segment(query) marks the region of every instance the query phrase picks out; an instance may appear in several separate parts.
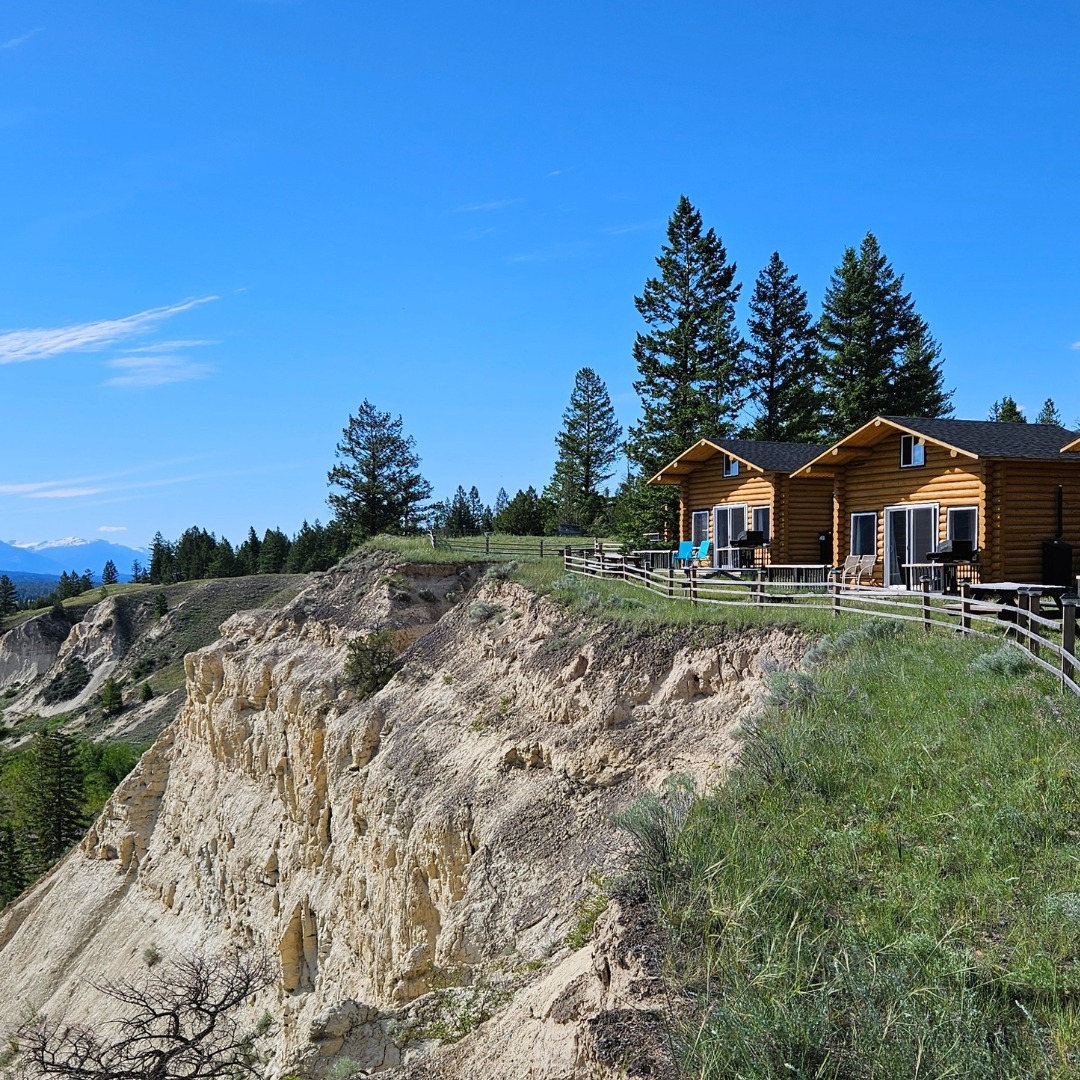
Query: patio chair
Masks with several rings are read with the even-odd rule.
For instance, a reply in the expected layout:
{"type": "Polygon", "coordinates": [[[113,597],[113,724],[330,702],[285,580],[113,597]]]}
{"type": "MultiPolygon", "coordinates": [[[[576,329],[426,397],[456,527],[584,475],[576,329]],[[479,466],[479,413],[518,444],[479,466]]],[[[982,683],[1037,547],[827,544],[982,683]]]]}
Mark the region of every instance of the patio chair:
{"type": "Polygon", "coordinates": [[[845,559],[843,565],[839,570],[839,577],[841,585],[849,583],[853,585],[856,583],[856,575],[858,571],[862,557],[857,555],[848,555],[845,559]]]}
{"type": "Polygon", "coordinates": [[[869,579],[872,577],[875,565],[877,560],[876,555],[871,554],[869,555],[863,555],[858,557],[858,564],[855,570],[855,584],[859,585],[864,575],[869,579]]]}
{"type": "Polygon", "coordinates": [[[711,559],[710,555],[711,549],[711,541],[707,539],[701,541],[696,551],[693,556],[693,560],[698,563],[703,563],[707,566],[711,566],[711,559]]]}
{"type": "Polygon", "coordinates": [[[690,564],[694,556],[694,545],[692,541],[691,540],[681,541],[673,559],[672,565],[676,567],[684,567],[690,564]]]}

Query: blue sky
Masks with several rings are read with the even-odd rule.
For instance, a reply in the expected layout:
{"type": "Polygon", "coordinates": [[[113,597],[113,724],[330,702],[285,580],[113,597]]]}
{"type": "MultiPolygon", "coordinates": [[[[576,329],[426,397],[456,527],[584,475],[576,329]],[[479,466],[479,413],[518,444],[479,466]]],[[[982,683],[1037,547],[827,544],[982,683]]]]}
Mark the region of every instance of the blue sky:
{"type": "Polygon", "coordinates": [[[0,539],[26,541],[73,534],[143,545],[157,528],[170,537],[195,523],[239,541],[250,524],[295,530],[304,518],[327,518],[325,476],[347,417],[364,398],[403,418],[439,496],[476,483],[485,499],[549,478],[559,422],[578,368],[591,365],[606,381],[624,424],[635,417],[631,347],[640,323],[632,301],[653,269],[669,214],[685,192],[724,240],[748,295],[757,272],[777,249],[817,304],[842,251],[872,229],[943,347],[958,416],[982,418],[994,399],[1010,392],[1033,414],[1052,395],[1071,424],[1080,416],[1074,368],[1080,359],[1078,7],[1064,3],[551,2],[537,5],[215,0],[163,3],[8,0],[0,14],[0,539]]]}

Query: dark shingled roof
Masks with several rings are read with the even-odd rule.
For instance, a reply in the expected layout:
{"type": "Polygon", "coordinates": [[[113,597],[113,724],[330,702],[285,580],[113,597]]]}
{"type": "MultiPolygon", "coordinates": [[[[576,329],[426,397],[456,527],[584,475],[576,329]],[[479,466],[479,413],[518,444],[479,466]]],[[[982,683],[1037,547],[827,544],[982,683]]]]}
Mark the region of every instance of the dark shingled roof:
{"type": "Polygon", "coordinates": [[[1035,459],[1080,460],[1080,452],[1061,454],[1062,447],[1077,438],[1077,433],[1056,425],[949,419],[934,419],[884,415],[885,419],[929,438],[982,457],[1035,459]]]}
{"type": "Polygon", "coordinates": [[[708,440],[723,449],[759,467],[765,471],[792,472],[813,460],[829,447],[825,445],[798,443],[759,441],[728,438],[708,440]]]}

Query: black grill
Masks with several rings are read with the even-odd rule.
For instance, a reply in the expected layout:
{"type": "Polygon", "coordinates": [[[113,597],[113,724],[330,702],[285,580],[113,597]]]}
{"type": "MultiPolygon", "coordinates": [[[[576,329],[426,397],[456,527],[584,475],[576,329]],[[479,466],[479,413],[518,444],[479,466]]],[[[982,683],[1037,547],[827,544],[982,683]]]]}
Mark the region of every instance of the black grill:
{"type": "Polygon", "coordinates": [[[744,530],[732,541],[731,546],[735,548],[756,548],[764,546],[764,532],[759,530],[744,530]]]}
{"type": "Polygon", "coordinates": [[[969,539],[955,539],[941,543],[936,551],[927,553],[926,560],[932,563],[945,564],[971,561],[973,556],[973,542],[969,539]]]}

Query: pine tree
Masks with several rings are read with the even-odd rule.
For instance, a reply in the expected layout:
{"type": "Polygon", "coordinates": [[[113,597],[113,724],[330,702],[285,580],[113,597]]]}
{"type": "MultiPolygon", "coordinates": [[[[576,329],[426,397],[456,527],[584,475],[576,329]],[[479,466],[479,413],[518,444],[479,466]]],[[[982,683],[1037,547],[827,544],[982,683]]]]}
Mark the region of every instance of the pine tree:
{"type": "Polygon", "coordinates": [[[15,585],[8,575],[4,574],[0,576],[0,618],[16,611],[18,606],[18,598],[15,585]]]}
{"type": "Polygon", "coordinates": [[[70,735],[58,731],[37,736],[31,750],[30,767],[25,774],[25,818],[28,829],[28,847],[33,869],[39,873],[51,867],[82,834],[85,824],[83,812],[84,792],[84,769],[79,757],[75,741],[70,735]]]}
{"type": "Polygon", "coordinates": [[[603,510],[605,501],[600,492],[601,485],[613,475],[615,462],[618,456],[622,429],[617,421],[606,386],[593,370],[586,367],[577,372],[569,403],[563,414],[563,425],[555,440],[558,451],[553,477],[544,495],[555,505],[556,523],[590,527],[603,510]]]}
{"type": "Polygon", "coordinates": [[[164,591],[156,593],[153,606],[153,615],[155,620],[160,620],[169,610],[167,598],[164,591]]]}
{"type": "Polygon", "coordinates": [[[15,827],[6,819],[0,825],[0,908],[15,899],[29,883],[29,877],[26,870],[24,854],[15,827]]]}
{"type": "Polygon", "coordinates": [[[355,540],[362,540],[381,532],[410,532],[418,526],[424,503],[431,495],[431,485],[421,476],[413,438],[403,436],[401,416],[393,419],[389,413],[381,413],[366,399],[350,419],[336,450],[338,462],[328,473],[328,483],[332,489],[328,499],[339,521],[350,530],[355,540]]]}
{"type": "Polygon", "coordinates": [[[526,491],[518,491],[495,521],[496,529],[500,532],[515,535],[538,535],[543,532],[546,514],[544,505],[534,487],[530,486],[526,491]]]}
{"type": "Polygon", "coordinates": [[[174,547],[165,540],[159,530],[154,536],[151,542],[148,576],[150,582],[156,584],[167,584],[173,582],[174,572],[174,547]]]}
{"type": "Polygon", "coordinates": [[[261,551],[261,543],[252,525],[250,526],[248,535],[246,539],[237,550],[236,554],[241,576],[246,575],[253,575],[258,573],[259,559],[261,551]]]}
{"type": "Polygon", "coordinates": [[[656,261],[661,275],[647,280],[643,294],[634,301],[650,330],[637,335],[633,352],[640,378],[633,384],[642,402],[642,420],[629,431],[628,454],[647,477],[702,437],[730,434],[743,400],[742,341],[735,329],[734,305],[741,287],[735,283],[736,264],[728,262],[725,247],[712,229],[703,233],[701,215],[683,195],[668,223],[667,241],[656,261]]]}
{"type": "Polygon", "coordinates": [[[756,280],[750,308],[747,372],[749,385],[748,394],[754,420],[742,431],[744,437],[763,441],[814,442],[821,438],[824,425],[821,394],[817,384],[820,365],[817,331],[807,306],[807,294],[775,251],[756,280]]]}
{"type": "Polygon", "coordinates": [[[121,712],[123,708],[122,690],[111,674],[105,679],[100,692],[100,702],[105,715],[110,716],[121,712]]]}
{"type": "Polygon", "coordinates": [[[916,313],[910,294],[903,291],[903,276],[897,276],[872,233],[867,233],[858,252],[848,247],[828,286],[818,332],[823,350],[822,381],[827,411],[827,436],[839,439],[880,413],[934,417],[951,412],[950,395],[943,389],[939,346],[932,339],[925,321],[916,313]]]}
{"type": "Polygon", "coordinates": [[[495,519],[505,510],[509,502],[509,498],[504,487],[500,487],[496,497],[492,512],[495,519]]]}
{"type": "Polygon", "coordinates": [[[1035,423],[1040,424],[1055,425],[1060,427],[1064,426],[1062,415],[1056,406],[1053,399],[1048,397],[1045,401],[1040,412],[1037,417],[1035,423]]]}
{"type": "Polygon", "coordinates": [[[1015,400],[1015,399],[1007,395],[1001,399],[994,402],[988,415],[988,420],[1000,422],[1019,423],[1027,423],[1027,419],[1015,400]]]}
{"type": "Polygon", "coordinates": [[[258,572],[262,574],[275,574],[284,572],[285,566],[288,558],[290,543],[287,536],[279,529],[266,529],[261,544],[258,563],[258,572]]]}
{"type": "Polygon", "coordinates": [[[117,584],[118,580],[118,572],[115,563],[110,559],[104,565],[101,579],[102,585],[108,586],[117,584]]]}

